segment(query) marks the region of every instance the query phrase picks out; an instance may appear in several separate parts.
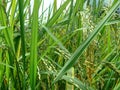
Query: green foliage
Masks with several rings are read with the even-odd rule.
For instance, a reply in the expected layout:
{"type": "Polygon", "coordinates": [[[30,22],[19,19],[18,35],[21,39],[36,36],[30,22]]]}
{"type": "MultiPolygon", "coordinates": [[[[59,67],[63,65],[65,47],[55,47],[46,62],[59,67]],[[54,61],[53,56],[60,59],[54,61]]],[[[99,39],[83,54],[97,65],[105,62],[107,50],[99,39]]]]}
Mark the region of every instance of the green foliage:
{"type": "Polygon", "coordinates": [[[115,13],[120,4],[120,0],[115,0],[107,6],[105,5],[103,0],[96,0],[90,1],[92,0],[68,0],[62,1],[60,7],[57,6],[58,0],[54,0],[52,4],[44,11],[44,0],[34,0],[33,7],[31,5],[31,0],[0,0],[0,90],[24,90],[28,89],[33,90],[91,90],[119,90],[120,86],[120,78],[119,80],[120,72],[120,18],[119,14],[115,13]]]}

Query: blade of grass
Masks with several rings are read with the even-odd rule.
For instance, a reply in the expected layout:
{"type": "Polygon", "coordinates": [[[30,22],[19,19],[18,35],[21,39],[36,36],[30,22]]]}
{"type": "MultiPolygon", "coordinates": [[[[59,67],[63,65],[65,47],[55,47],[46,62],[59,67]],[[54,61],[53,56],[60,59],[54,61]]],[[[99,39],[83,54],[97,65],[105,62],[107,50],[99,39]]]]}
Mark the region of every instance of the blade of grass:
{"type": "Polygon", "coordinates": [[[37,40],[38,26],[38,19],[39,7],[42,0],[34,0],[33,14],[32,21],[32,33],[31,31],[32,35],[31,42],[30,57],[30,84],[31,90],[35,90],[36,78],[37,64],[37,40]]]}
{"type": "Polygon", "coordinates": [[[14,67],[6,64],[2,62],[0,62],[0,66],[3,66],[1,65],[8,67],[12,69],[14,69],[14,67]]]}
{"type": "Polygon", "coordinates": [[[54,0],[53,7],[53,13],[54,15],[57,10],[57,0],[54,0]]]}
{"type": "Polygon", "coordinates": [[[25,37],[24,33],[25,35],[24,24],[24,16],[23,12],[24,10],[23,3],[24,1],[23,0],[19,0],[19,11],[20,23],[20,27],[21,31],[20,29],[21,37],[21,43],[22,49],[21,47],[22,51],[22,55],[23,65],[23,75],[24,73],[23,78],[23,90],[25,90],[26,83],[25,80],[25,67],[26,69],[25,65],[26,67],[25,62],[25,37]]]}
{"type": "Polygon", "coordinates": [[[87,40],[80,46],[78,47],[71,57],[66,63],[62,69],[60,71],[54,80],[53,83],[57,82],[67,71],[71,68],[82,54],[85,49],[87,48],[90,43],[99,32],[104,26],[105,24],[111,17],[114,12],[118,7],[120,3],[120,1],[118,1],[110,10],[106,16],[102,19],[100,23],[97,23],[99,24],[95,27],[94,31],[89,35],[91,36],[88,36],[87,40]]]}
{"type": "MultiPolygon", "coordinates": [[[[0,67],[0,88],[2,85],[3,79],[4,69],[4,68],[1,64],[0,67]]],[[[3,60],[2,55],[3,51],[0,47],[0,62],[2,62],[2,58],[3,60]]]]}

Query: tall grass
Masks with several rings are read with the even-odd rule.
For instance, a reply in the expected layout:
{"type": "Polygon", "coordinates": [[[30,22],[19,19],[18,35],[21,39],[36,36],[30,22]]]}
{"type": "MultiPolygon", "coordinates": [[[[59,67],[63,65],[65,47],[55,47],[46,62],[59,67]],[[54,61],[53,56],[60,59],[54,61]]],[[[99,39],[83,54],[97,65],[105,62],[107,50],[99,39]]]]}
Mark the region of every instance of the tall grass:
{"type": "Polygon", "coordinates": [[[119,12],[115,13],[120,4],[120,0],[115,0],[107,5],[101,0],[93,0],[93,3],[89,0],[66,0],[61,2],[60,7],[57,6],[58,0],[54,0],[52,4],[45,10],[44,7],[45,3],[44,0],[34,0],[34,2],[31,6],[31,0],[14,0],[10,1],[6,0],[0,0],[0,90],[17,90],[15,89],[24,90],[28,89],[33,90],[94,90],[119,90],[120,86],[120,78],[119,80],[120,72],[120,59],[120,28],[119,21],[120,17],[119,12]]]}

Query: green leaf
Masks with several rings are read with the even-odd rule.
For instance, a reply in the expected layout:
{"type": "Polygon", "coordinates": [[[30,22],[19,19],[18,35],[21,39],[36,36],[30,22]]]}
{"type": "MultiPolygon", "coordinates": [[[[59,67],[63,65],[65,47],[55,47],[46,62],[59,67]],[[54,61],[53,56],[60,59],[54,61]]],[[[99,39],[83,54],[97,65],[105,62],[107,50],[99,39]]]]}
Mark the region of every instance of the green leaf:
{"type": "Polygon", "coordinates": [[[42,0],[34,0],[33,16],[32,19],[32,33],[31,31],[32,35],[31,41],[30,56],[30,82],[31,90],[35,90],[36,80],[37,65],[37,43],[38,29],[38,19],[39,7],[41,3],[42,0]]]}

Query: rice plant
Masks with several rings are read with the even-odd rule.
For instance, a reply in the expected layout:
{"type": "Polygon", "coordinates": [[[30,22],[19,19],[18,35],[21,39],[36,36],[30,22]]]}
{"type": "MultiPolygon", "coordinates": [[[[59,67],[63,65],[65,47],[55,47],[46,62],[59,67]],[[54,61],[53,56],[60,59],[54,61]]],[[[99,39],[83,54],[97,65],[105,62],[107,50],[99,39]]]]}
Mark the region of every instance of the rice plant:
{"type": "Polygon", "coordinates": [[[120,0],[64,0],[58,4],[59,0],[53,0],[47,9],[43,8],[46,4],[45,0],[0,0],[0,90],[62,90],[119,90],[120,88],[120,52],[120,0]]]}

